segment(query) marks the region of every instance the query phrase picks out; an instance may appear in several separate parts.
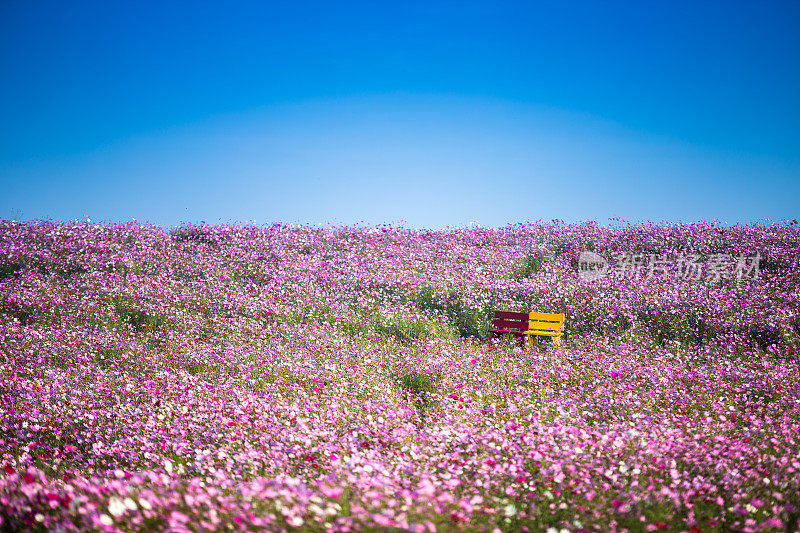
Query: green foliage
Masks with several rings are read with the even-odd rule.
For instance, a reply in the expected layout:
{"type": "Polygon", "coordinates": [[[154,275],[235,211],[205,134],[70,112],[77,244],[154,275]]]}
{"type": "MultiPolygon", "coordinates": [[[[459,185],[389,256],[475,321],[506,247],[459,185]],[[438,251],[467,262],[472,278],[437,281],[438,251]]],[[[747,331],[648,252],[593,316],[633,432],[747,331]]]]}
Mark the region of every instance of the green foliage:
{"type": "Polygon", "coordinates": [[[399,388],[411,396],[419,411],[421,419],[424,419],[428,411],[438,403],[434,397],[440,377],[428,373],[415,371],[407,371],[409,372],[397,373],[393,377],[399,388]]]}
{"type": "Polygon", "coordinates": [[[393,337],[403,344],[407,344],[426,336],[428,332],[423,321],[416,320],[394,320],[386,323],[378,322],[375,327],[375,331],[383,337],[393,337]]]}
{"type": "Polygon", "coordinates": [[[13,319],[16,319],[21,325],[26,326],[42,321],[42,318],[39,311],[27,305],[22,305],[12,301],[0,301],[0,316],[4,315],[13,319]]]}
{"type": "Polygon", "coordinates": [[[489,311],[483,310],[473,310],[457,308],[453,318],[453,322],[461,337],[473,337],[479,339],[484,339],[491,328],[491,315],[489,311]]]}
{"type": "Polygon", "coordinates": [[[747,331],[747,336],[754,342],[755,342],[762,351],[767,349],[770,345],[777,344],[783,340],[783,337],[780,331],[776,328],[769,328],[763,325],[757,325],[753,324],[747,331]]]}
{"type": "Polygon", "coordinates": [[[428,401],[428,394],[436,389],[434,385],[438,379],[430,375],[414,371],[399,375],[396,379],[400,387],[410,392],[419,397],[426,402],[428,401]]]}
{"type": "Polygon", "coordinates": [[[370,332],[371,330],[367,324],[359,322],[347,321],[342,324],[341,328],[344,333],[351,337],[358,337],[362,335],[370,332]]]}
{"type": "Polygon", "coordinates": [[[269,314],[265,317],[263,313],[259,314],[259,318],[273,321],[284,319],[289,322],[296,324],[333,323],[337,322],[337,314],[335,309],[329,305],[297,304],[287,311],[288,314],[278,317],[269,314]]]}
{"type": "Polygon", "coordinates": [[[659,345],[664,345],[671,341],[678,341],[683,347],[703,345],[710,337],[711,329],[704,317],[695,315],[682,316],[668,313],[658,310],[654,310],[649,313],[641,314],[638,318],[651,338],[659,345]]]}
{"type": "Polygon", "coordinates": [[[521,345],[523,341],[519,336],[509,333],[504,333],[494,337],[493,337],[498,348],[502,350],[511,350],[521,345]]]}
{"type": "Polygon", "coordinates": [[[316,252],[316,248],[313,245],[307,244],[303,245],[299,250],[300,255],[312,255],[316,252]]]}
{"type": "Polygon", "coordinates": [[[444,302],[442,297],[435,292],[433,288],[429,287],[424,287],[421,292],[414,300],[416,307],[422,311],[447,311],[447,306],[444,302]]]}
{"type": "Polygon", "coordinates": [[[163,329],[166,324],[166,318],[160,315],[151,314],[131,306],[130,304],[123,301],[117,300],[115,303],[115,314],[121,322],[129,325],[138,333],[155,333],[163,329]]]}
{"type": "Polygon", "coordinates": [[[196,362],[189,362],[191,363],[184,364],[183,367],[188,373],[194,376],[208,371],[208,366],[202,363],[196,362]]]}
{"type": "MultiPolygon", "coordinates": [[[[554,248],[554,255],[559,256],[567,255],[571,256],[576,255],[574,251],[574,246],[566,242],[562,242],[558,241],[554,248]]],[[[592,245],[591,248],[595,248],[592,245]]]]}
{"type": "Polygon", "coordinates": [[[29,311],[18,306],[14,306],[9,309],[5,310],[7,314],[17,319],[23,326],[32,324],[34,322],[32,313],[29,311]]]}
{"type": "Polygon", "coordinates": [[[19,273],[25,267],[24,263],[17,261],[0,261],[0,281],[10,278],[15,277],[13,278],[19,277],[19,273]]]}
{"type": "Polygon", "coordinates": [[[58,276],[65,279],[70,277],[76,274],[82,274],[88,272],[88,269],[84,267],[76,265],[65,265],[54,269],[54,273],[58,276]]]}
{"type": "Polygon", "coordinates": [[[347,321],[340,325],[341,329],[349,336],[355,338],[366,335],[377,335],[384,339],[393,338],[402,344],[410,344],[431,334],[428,324],[423,320],[411,317],[406,318],[398,317],[391,317],[385,320],[378,317],[368,316],[364,310],[355,310],[356,319],[347,321]]]}
{"type": "Polygon", "coordinates": [[[283,369],[279,369],[260,375],[258,379],[248,385],[253,390],[266,391],[268,386],[275,385],[283,387],[286,386],[293,387],[297,390],[302,390],[306,395],[311,396],[318,394],[319,390],[326,384],[300,374],[283,369]]]}
{"type": "Polygon", "coordinates": [[[219,248],[219,242],[211,232],[210,228],[202,226],[182,225],[181,226],[171,231],[171,233],[176,242],[182,243],[205,244],[213,248],[219,248]]]}
{"type": "Polygon", "coordinates": [[[777,257],[762,257],[759,261],[759,269],[761,272],[774,274],[776,276],[784,277],[789,275],[793,271],[794,267],[789,258],[777,257]]]}
{"type": "Polygon", "coordinates": [[[140,310],[125,310],[123,315],[137,332],[152,332],[156,331],[162,327],[164,323],[163,317],[155,315],[151,315],[140,310]]]}
{"type": "Polygon", "coordinates": [[[104,347],[100,347],[97,353],[92,358],[94,363],[104,370],[109,368],[113,365],[115,361],[118,361],[120,356],[123,352],[123,350],[119,349],[104,347]]]}
{"type": "Polygon", "coordinates": [[[401,301],[405,301],[405,294],[401,287],[393,283],[374,283],[360,292],[367,294],[379,296],[382,301],[396,299],[401,301]]]}
{"type": "Polygon", "coordinates": [[[518,280],[528,278],[533,274],[541,271],[544,263],[548,259],[548,254],[544,252],[539,252],[537,253],[528,255],[525,259],[523,259],[520,265],[511,272],[511,277],[518,280]]]}
{"type": "Polygon", "coordinates": [[[464,337],[485,338],[491,328],[492,320],[491,310],[485,308],[473,309],[464,305],[457,293],[453,292],[443,295],[437,294],[431,287],[425,287],[414,300],[415,305],[421,312],[439,312],[444,314],[450,323],[458,332],[459,336],[464,337]]]}
{"type": "Polygon", "coordinates": [[[272,275],[265,271],[261,265],[253,263],[241,263],[234,268],[230,274],[231,278],[236,282],[241,283],[251,283],[260,286],[267,285],[272,278],[272,275]]]}

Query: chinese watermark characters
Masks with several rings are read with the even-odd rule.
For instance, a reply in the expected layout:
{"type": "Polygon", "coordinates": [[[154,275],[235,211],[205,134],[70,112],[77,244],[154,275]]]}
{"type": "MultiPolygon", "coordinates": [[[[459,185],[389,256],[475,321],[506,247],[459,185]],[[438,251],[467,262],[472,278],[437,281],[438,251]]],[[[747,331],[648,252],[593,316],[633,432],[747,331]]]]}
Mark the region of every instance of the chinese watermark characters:
{"type": "Polygon", "coordinates": [[[751,256],[722,254],[703,255],[699,254],[666,254],[620,253],[614,254],[609,261],[595,252],[584,251],[579,254],[578,263],[578,274],[581,279],[591,281],[608,277],[619,279],[646,279],[658,277],[669,277],[692,280],[708,280],[714,282],[725,280],[759,279],[760,254],[751,256]]]}

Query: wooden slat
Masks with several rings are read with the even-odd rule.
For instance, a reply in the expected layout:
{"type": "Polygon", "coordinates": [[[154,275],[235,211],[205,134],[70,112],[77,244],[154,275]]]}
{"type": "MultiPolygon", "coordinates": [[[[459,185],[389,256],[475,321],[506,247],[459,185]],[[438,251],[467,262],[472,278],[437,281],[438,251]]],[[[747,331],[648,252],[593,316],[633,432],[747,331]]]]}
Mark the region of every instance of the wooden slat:
{"type": "Polygon", "coordinates": [[[533,321],[536,320],[540,320],[554,322],[565,322],[565,314],[556,314],[535,312],[531,312],[529,315],[529,320],[533,321]]]}
{"type": "Polygon", "coordinates": [[[518,320],[525,321],[529,320],[529,313],[520,312],[498,311],[494,311],[494,319],[501,319],[518,320]]]}
{"type": "Polygon", "coordinates": [[[489,331],[493,333],[504,334],[524,335],[524,332],[519,330],[509,330],[497,329],[493,329],[489,331]]]}
{"type": "Polygon", "coordinates": [[[528,335],[547,336],[559,336],[559,337],[563,335],[563,333],[559,331],[532,331],[527,331],[523,332],[528,335]]]}
{"type": "Polygon", "coordinates": [[[560,331],[564,331],[564,324],[562,323],[551,322],[531,321],[528,328],[530,330],[537,330],[560,331]]]}
{"type": "Polygon", "coordinates": [[[521,330],[528,329],[529,322],[527,320],[523,321],[511,320],[495,319],[493,323],[494,328],[501,329],[517,329],[521,330]]]}

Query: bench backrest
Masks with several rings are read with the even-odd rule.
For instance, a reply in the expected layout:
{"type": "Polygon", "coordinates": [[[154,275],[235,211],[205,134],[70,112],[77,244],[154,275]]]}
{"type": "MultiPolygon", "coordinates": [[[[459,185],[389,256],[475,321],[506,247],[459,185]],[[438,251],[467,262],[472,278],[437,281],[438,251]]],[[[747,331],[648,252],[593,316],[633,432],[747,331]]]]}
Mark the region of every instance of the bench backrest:
{"type": "Polygon", "coordinates": [[[528,329],[529,323],[529,313],[501,311],[494,311],[494,328],[515,331],[524,331],[528,329]]]}
{"type": "Polygon", "coordinates": [[[529,330],[540,332],[563,332],[564,330],[565,314],[559,314],[532,312],[529,315],[529,330]]]}

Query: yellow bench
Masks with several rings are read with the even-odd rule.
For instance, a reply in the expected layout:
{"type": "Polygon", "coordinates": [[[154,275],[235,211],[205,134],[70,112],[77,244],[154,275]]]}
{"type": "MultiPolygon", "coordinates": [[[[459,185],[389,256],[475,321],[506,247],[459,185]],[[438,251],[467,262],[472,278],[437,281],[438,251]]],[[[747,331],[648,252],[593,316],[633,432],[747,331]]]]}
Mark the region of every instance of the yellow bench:
{"type": "Polygon", "coordinates": [[[523,332],[528,338],[529,346],[533,346],[534,337],[543,336],[551,337],[555,345],[560,344],[560,339],[563,335],[564,329],[565,315],[548,313],[530,312],[528,329],[523,332]]]}

